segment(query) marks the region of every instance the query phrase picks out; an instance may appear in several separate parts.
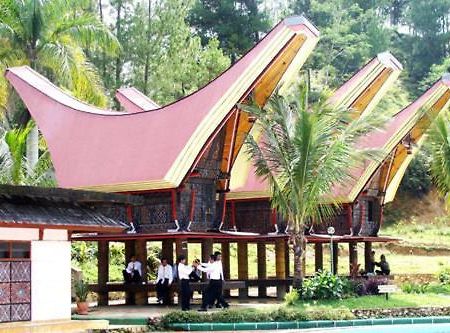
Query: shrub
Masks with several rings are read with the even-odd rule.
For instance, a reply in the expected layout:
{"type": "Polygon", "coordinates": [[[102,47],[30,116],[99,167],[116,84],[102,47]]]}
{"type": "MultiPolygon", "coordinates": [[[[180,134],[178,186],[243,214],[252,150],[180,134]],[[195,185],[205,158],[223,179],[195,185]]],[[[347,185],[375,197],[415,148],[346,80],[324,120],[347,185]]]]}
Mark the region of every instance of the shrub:
{"type": "Polygon", "coordinates": [[[438,278],[441,284],[450,284],[450,267],[444,267],[446,268],[441,269],[438,275],[438,278]]]}
{"type": "Polygon", "coordinates": [[[292,289],[291,291],[284,296],[284,301],[286,305],[294,305],[299,299],[299,294],[297,290],[298,289],[292,289]]]}
{"type": "Polygon", "coordinates": [[[302,297],[305,299],[341,299],[346,291],[347,282],[343,279],[326,271],[319,271],[311,278],[305,280],[302,287],[302,297]]]}
{"type": "Polygon", "coordinates": [[[306,312],[306,320],[348,320],[355,319],[355,317],[353,313],[347,308],[340,308],[336,309],[328,309],[309,311],[306,312]]]}
{"type": "Polygon", "coordinates": [[[355,319],[351,311],[345,308],[333,309],[307,310],[290,307],[280,307],[273,311],[250,309],[236,309],[202,314],[192,311],[185,312],[181,311],[170,312],[162,317],[155,327],[159,328],[163,327],[168,328],[170,324],[179,323],[219,322],[222,323],[249,322],[265,322],[276,321],[280,322],[287,321],[325,320],[342,320],[355,319]]]}
{"type": "Polygon", "coordinates": [[[429,285],[425,283],[426,284],[420,284],[408,282],[405,282],[401,287],[402,291],[409,294],[423,294],[428,292],[428,289],[429,285]]]}

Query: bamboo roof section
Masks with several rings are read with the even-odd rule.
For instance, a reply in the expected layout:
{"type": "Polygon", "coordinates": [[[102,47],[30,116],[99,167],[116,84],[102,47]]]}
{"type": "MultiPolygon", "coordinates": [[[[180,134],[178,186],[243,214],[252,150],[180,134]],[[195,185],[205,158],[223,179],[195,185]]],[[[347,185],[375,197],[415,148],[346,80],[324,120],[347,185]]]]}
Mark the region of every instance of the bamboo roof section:
{"type": "MultiPolygon", "coordinates": [[[[398,77],[403,67],[395,57],[387,51],[379,54],[371,60],[338,89],[334,93],[330,98],[330,102],[336,105],[349,109],[351,108],[359,113],[371,111],[392,85],[398,77]]],[[[231,181],[230,188],[231,192],[227,194],[227,199],[249,199],[266,198],[270,197],[268,190],[268,185],[256,176],[252,165],[246,153],[243,149],[239,154],[231,171],[231,181]]],[[[252,129],[252,133],[257,139],[256,129],[252,129]]]]}
{"type": "Polygon", "coordinates": [[[117,90],[115,96],[127,113],[132,113],[155,110],[162,107],[152,100],[137,89],[133,87],[128,87],[126,88],[121,88],[117,90]]]}
{"type": "Polygon", "coordinates": [[[39,127],[47,142],[54,165],[59,186],[66,188],[79,188],[110,192],[157,190],[178,187],[191,171],[209,144],[223,127],[234,127],[226,135],[229,139],[226,167],[230,168],[243,141],[238,141],[239,134],[249,131],[252,125],[243,112],[236,111],[236,105],[252,94],[260,104],[264,103],[275,88],[288,82],[298,71],[317,43],[319,32],[306,18],[297,16],[284,19],[252,49],[236,63],[209,84],[181,100],[152,111],[131,113],[113,112],[90,106],[68,95],[45,78],[28,67],[8,68],[6,76],[26,105],[39,127]]]}

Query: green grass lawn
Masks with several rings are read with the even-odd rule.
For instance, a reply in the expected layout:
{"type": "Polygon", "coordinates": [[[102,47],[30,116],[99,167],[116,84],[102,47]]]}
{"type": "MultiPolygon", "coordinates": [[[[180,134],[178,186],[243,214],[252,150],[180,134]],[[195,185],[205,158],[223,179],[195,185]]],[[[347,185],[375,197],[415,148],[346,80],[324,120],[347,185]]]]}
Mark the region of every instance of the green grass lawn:
{"type": "Polygon", "coordinates": [[[310,310],[317,310],[321,308],[327,308],[331,309],[341,307],[347,308],[351,310],[356,309],[373,309],[377,308],[381,309],[407,307],[422,307],[445,306],[450,306],[450,296],[431,294],[407,294],[398,293],[390,295],[389,300],[385,299],[384,295],[366,296],[350,298],[341,300],[306,301],[301,301],[296,304],[297,307],[310,310]]]}

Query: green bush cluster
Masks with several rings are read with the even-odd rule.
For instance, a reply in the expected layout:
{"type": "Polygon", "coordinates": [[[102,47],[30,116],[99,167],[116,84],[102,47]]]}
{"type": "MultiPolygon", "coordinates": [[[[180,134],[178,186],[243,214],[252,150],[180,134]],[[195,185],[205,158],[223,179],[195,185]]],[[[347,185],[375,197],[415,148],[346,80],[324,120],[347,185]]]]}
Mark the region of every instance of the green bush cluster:
{"type": "Polygon", "coordinates": [[[314,276],[310,278],[305,280],[302,287],[302,299],[314,299],[318,300],[331,299],[339,299],[343,298],[346,294],[353,294],[353,286],[349,280],[338,276],[326,271],[318,271],[314,276]]]}
{"type": "Polygon", "coordinates": [[[439,273],[438,272],[438,277],[439,281],[441,284],[450,285],[450,267],[446,267],[442,269],[441,269],[439,273]]]}
{"type": "Polygon", "coordinates": [[[408,282],[404,283],[401,287],[402,291],[409,294],[426,294],[424,293],[441,294],[450,295],[450,280],[449,282],[442,271],[439,275],[439,283],[416,283],[408,282]]]}
{"type": "Polygon", "coordinates": [[[401,287],[402,291],[409,294],[423,294],[428,292],[429,286],[427,283],[421,284],[409,282],[405,282],[401,287]]]}
{"type": "Polygon", "coordinates": [[[234,309],[217,312],[208,313],[204,314],[193,311],[177,311],[171,312],[163,316],[160,323],[163,327],[167,327],[171,324],[178,323],[200,323],[205,322],[228,323],[247,322],[296,321],[319,320],[347,320],[355,318],[352,312],[346,308],[332,309],[310,310],[300,309],[285,307],[281,307],[273,311],[250,309],[234,309]]]}

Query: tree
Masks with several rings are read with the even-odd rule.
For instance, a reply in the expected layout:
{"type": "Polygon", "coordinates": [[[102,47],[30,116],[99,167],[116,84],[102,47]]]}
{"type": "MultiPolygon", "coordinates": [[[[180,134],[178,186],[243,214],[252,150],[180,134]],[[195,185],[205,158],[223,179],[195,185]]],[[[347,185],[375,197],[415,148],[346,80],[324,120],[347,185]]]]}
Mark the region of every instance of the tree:
{"type": "Polygon", "coordinates": [[[355,149],[355,145],[361,137],[379,126],[384,117],[379,112],[365,113],[360,117],[353,118],[353,112],[340,108],[332,108],[323,97],[315,104],[309,104],[307,85],[303,85],[290,97],[285,97],[275,94],[262,109],[254,105],[250,106],[242,105],[243,109],[253,114],[257,117],[262,139],[259,143],[251,134],[247,141],[247,149],[258,176],[268,181],[272,195],[272,206],[286,219],[294,254],[294,287],[300,289],[304,275],[301,266],[301,260],[305,243],[304,228],[313,221],[319,223],[331,218],[339,207],[339,199],[332,195],[333,187],[343,184],[351,179],[350,171],[368,158],[374,158],[378,155],[374,151],[355,149]]]}
{"type": "Polygon", "coordinates": [[[240,56],[251,48],[260,38],[262,33],[269,29],[269,21],[265,14],[259,11],[259,7],[262,1],[258,0],[197,0],[190,12],[189,19],[189,23],[195,29],[202,40],[202,44],[206,45],[210,39],[214,37],[218,39],[220,44],[220,48],[235,62],[240,56]]]}
{"type": "Polygon", "coordinates": [[[31,120],[25,128],[19,127],[4,130],[0,143],[0,182],[16,185],[51,186],[55,186],[55,180],[53,176],[51,160],[47,149],[44,147],[43,152],[34,166],[29,163],[26,156],[26,148],[27,138],[30,134],[31,130],[35,127],[31,120]]]}
{"type": "Polygon", "coordinates": [[[129,63],[130,69],[129,76],[123,80],[134,85],[160,104],[165,104],[178,99],[200,88],[218,75],[230,65],[230,60],[219,47],[219,42],[214,38],[202,45],[199,37],[193,35],[191,28],[187,25],[186,20],[190,7],[189,2],[178,0],[169,0],[164,2],[157,2],[149,1],[146,6],[139,5],[134,8],[133,17],[129,22],[127,29],[128,48],[130,52],[129,63]]]}
{"type": "Polygon", "coordinates": [[[447,207],[450,207],[450,196],[448,195],[450,191],[450,133],[449,129],[450,119],[447,113],[436,118],[430,130],[429,140],[430,144],[432,158],[430,168],[433,181],[441,195],[446,198],[446,203],[447,207]]]}
{"type": "Polygon", "coordinates": [[[318,28],[321,33],[321,38],[306,67],[312,69],[313,74],[320,78],[319,87],[325,86],[336,87],[340,85],[369,59],[378,53],[388,49],[390,42],[390,31],[383,24],[385,17],[382,11],[371,2],[363,1],[337,0],[324,1],[314,0],[298,0],[291,3],[291,12],[297,14],[304,12],[318,28]]]}
{"type": "MultiPolygon", "coordinates": [[[[54,80],[58,84],[73,92],[75,96],[88,102],[102,106],[106,105],[106,100],[101,82],[96,70],[87,58],[85,50],[93,50],[100,48],[113,54],[120,48],[116,39],[109,31],[96,17],[85,10],[88,0],[7,0],[0,3],[0,53],[12,63],[26,64],[54,80]]],[[[34,166],[38,161],[38,132],[36,127],[30,131],[27,151],[29,163],[34,166]]],[[[9,113],[21,111],[25,116],[19,118],[19,125],[24,126],[31,117],[23,106],[7,102],[5,107],[9,113]]],[[[0,85],[4,90],[7,86],[3,81],[0,85]]],[[[8,92],[3,91],[0,95],[4,95],[8,92]]]]}
{"type": "Polygon", "coordinates": [[[416,83],[422,81],[426,76],[433,64],[440,64],[449,53],[450,43],[450,35],[448,19],[450,15],[450,0],[416,0],[410,2],[405,14],[405,19],[410,29],[411,34],[405,37],[407,40],[407,48],[409,56],[406,63],[410,76],[410,80],[413,86],[412,89],[416,95],[419,92],[416,83]]]}

